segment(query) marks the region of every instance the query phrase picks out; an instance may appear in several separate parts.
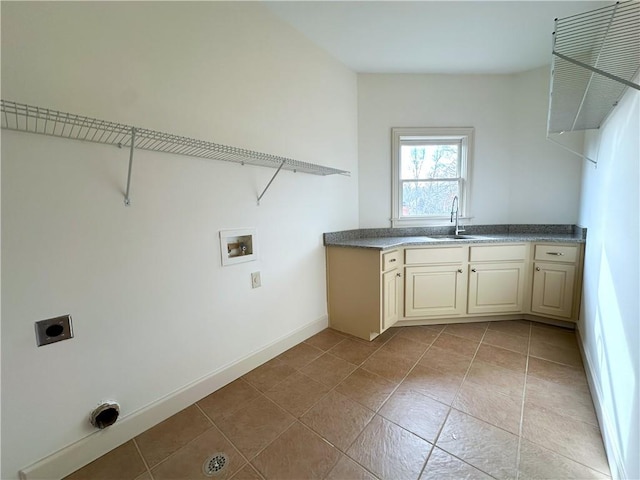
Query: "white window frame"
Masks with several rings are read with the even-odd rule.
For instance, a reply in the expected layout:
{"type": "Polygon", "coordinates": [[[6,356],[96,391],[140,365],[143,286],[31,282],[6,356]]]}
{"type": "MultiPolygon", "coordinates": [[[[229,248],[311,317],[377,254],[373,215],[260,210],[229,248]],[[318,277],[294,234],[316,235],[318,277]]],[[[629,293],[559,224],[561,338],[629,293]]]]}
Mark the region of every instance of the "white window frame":
{"type": "Polygon", "coordinates": [[[402,128],[392,128],[392,214],[391,222],[392,227],[408,227],[450,224],[450,216],[402,216],[402,183],[400,171],[400,152],[401,146],[421,141],[434,142],[460,141],[461,147],[460,154],[458,183],[459,211],[459,219],[471,220],[470,204],[471,176],[474,133],[474,127],[404,127],[402,128]]]}

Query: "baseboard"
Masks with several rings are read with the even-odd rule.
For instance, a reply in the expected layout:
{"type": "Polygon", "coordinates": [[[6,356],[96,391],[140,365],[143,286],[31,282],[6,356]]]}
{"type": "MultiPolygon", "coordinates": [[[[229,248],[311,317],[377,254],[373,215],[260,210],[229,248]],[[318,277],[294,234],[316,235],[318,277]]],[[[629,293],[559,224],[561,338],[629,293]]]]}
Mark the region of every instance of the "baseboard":
{"type": "Polygon", "coordinates": [[[428,318],[421,318],[417,319],[405,318],[397,322],[394,326],[400,327],[411,326],[424,326],[440,324],[491,322],[496,321],[519,320],[527,320],[561,327],[571,329],[575,329],[575,322],[549,318],[535,315],[518,313],[519,314],[510,314],[482,316],[448,317],[428,318]]]}
{"type": "Polygon", "coordinates": [[[157,424],[201,399],[297,344],[326,328],[328,324],[328,317],[325,315],[276,340],[270,344],[207,375],[198,379],[142,408],[123,417],[114,425],[106,429],[97,431],[21,470],[19,474],[21,480],[46,479],[61,479],[157,424]]]}
{"type": "Polygon", "coordinates": [[[580,331],[576,329],[580,351],[583,361],[590,390],[603,438],[604,445],[613,480],[620,480],[629,478],[626,473],[622,453],[615,434],[615,427],[608,413],[603,407],[603,394],[599,383],[595,379],[593,361],[584,346],[580,331]]]}

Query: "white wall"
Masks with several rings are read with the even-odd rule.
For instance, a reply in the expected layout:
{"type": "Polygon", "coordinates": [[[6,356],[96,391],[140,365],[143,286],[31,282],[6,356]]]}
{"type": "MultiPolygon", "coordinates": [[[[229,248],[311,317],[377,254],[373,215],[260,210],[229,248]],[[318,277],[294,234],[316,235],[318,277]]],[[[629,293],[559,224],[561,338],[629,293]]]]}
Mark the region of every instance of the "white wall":
{"type": "Polygon", "coordinates": [[[471,190],[471,212],[474,224],[515,223],[573,223],[577,222],[581,164],[578,158],[546,140],[546,120],[549,74],[547,67],[515,75],[422,75],[362,74],[358,76],[358,109],[360,227],[390,227],[391,207],[391,127],[432,126],[475,126],[475,143],[471,190]]]}
{"type": "Polygon", "coordinates": [[[580,215],[580,223],[588,228],[585,259],[583,302],[579,327],[588,363],[596,388],[597,401],[602,409],[603,430],[615,478],[640,478],[639,452],[640,446],[638,427],[640,423],[640,354],[639,303],[640,279],[640,228],[639,224],[640,198],[639,190],[640,178],[640,92],[630,89],[600,131],[587,135],[585,152],[598,160],[597,168],[590,165],[584,166],[580,215]]]}
{"type": "Polygon", "coordinates": [[[183,2],[2,2],[2,98],[267,152],[353,171],[352,177],[322,177],[282,171],[258,207],[255,199],[275,170],[141,151],[135,152],[131,208],[123,205],[128,152],[117,148],[7,131],[2,134],[2,479],[16,478],[17,470],[92,433],[87,414],[103,399],[119,400],[123,417],[311,323],[326,318],[325,269],[321,232],[357,228],[357,76],[275,17],[261,5],[252,3],[183,2]],[[256,262],[221,268],[218,233],[222,228],[257,227],[261,258],[256,262]],[[33,321],[67,313],[73,315],[75,339],[36,349],[33,321]],[[250,289],[250,271],[262,271],[262,288],[250,289]]]}

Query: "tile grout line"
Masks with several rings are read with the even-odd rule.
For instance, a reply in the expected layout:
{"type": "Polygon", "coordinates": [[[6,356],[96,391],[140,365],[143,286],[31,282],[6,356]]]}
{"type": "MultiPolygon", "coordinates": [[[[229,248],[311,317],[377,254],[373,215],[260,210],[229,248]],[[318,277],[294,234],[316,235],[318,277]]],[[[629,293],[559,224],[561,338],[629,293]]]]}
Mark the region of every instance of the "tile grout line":
{"type": "MultiPolygon", "coordinates": [[[[211,430],[211,426],[203,432],[199,434],[169,454],[164,458],[156,463],[152,468],[155,468],[163,464],[175,456],[186,447],[202,436],[207,433],[211,430]]],[[[203,413],[199,406],[197,402],[193,404],[184,409],[194,406],[203,413]]],[[[214,423],[213,428],[214,426],[219,432],[220,430],[214,423]]],[[[205,413],[205,417],[210,420],[206,415],[205,413]]],[[[153,475],[151,475],[153,480],[153,475]]]]}
{"type": "MultiPolygon", "coordinates": [[[[338,450],[342,454],[343,454],[352,460],[356,461],[350,457],[334,445],[329,442],[322,436],[317,432],[316,432],[299,419],[303,416],[327,396],[330,392],[335,390],[335,389],[344,379],[328,391],[316,402],[299,416],[294,415],[286,409],[279,405],[265,394],[265,392],[259,391],[256,387],[252,385],[263,397],[272,403],[276,406],[281,409],[294,418],[294,421],[289,425],[279,434],[271,441],[261,449],[249,460],[235,445],[231,440],[226,437],[223,432],[222,432],[225,437],[241,454],[247,461],[248,465],[249,463],[255,470],[255,468],[251,462],[261,454],[265,450],[279,438],[297,422],[317,435],[324,441],[328,443],[338,450]]],[[[367,359],[369,358],[374,354],[392,338],[397,334],[394,334],[391,338],[382,343],[379,347],[368,356],[367,359]]],[[[330,349],[328,350],[323,350],[323,353],[309,362],[305,364],[302,368],[306,367],[308,365],[319,358],[326,353],[328,353],[330,349]]],[[[303,373],[300,369],[293,367],[295,371],[308,378],[312,378],[307,375],[303,373]]],[[[270,387],[267,391],[272,389],[286,380],[286,378],[270,387]]],[[[335,345],[330,348],[332,348],[348,339],[350,337],[346,337],[335,345]]],[[[364,361],[360,365],[356,365],[356,369],[354,371],[358,369],[364,361]]],[[[316,382],[324,386],[327,386],[320,382],[316,382]]],[[[353,373],[352,371],[345,379],[353,373]]],[[[209,420],[216,425],[210,418],[209,420]]],[[[336,466],[333,464],[332,469],[336,466]]],[[[370,421],[364,426],[366,427],[370,421]]],[[[261,472],[258,471],[259,474],[262,475],[261,472]]],[[[300,343],[306,343],[304,341],[300,343]]],[[[347,363],[352,363],[350,362],[347,361],[347,363]]],[[[373,415],[375,416],[376,411],[373,415]]],[[[317,346],[313,348],[318,348],[317,346]]],[[[273,358],[278,358],[277,356],[273,358]]],[[[306,345],[313,346],[308,344],[306,345]]],[[[317,381],[312,379],[310,380],[317,381]]],[[[345,361],[347,360],[341,359],[345,361]]],[[[287,363],[283,361],[283,363],[287,363]]],[[[247,383],[251,383],[247,381],[247,383]]]]}
{"type": "MultiPolygon", "coordinates": [[[[221,434],[224,438],[240,455],[246,462],[246,464],[242,466],[243,469],[245,465],[251,465],[251,467],[255,469],[248,458],[231,440],[215,423],[202,409],[197,403],[194,404],[198,409],[209,421],[213,427],[217,429],[221,434]]],[[[258,472],[261,477],[263,475],[259,472],[258,472]]],[[[238,472],[235,472],[234,475],[235,476],[238,472]]],[[[287,429],[290,427],[288,425],[287,429]]],[[[240,469],[237,470],[240,471],[240,469]]]]}
{"type": "Polygon", "coordinates": [[[530,322],[529,329],[529,334],[527,348],[527,353],[525,369],[525,375],[523,388],[522,393],[522,398],[521,411],[518,434],[518,442],[516,458],[516,480],[519,480],[520,476],[520,463],[522,440],[523,429],[524,419],[524,413],[526,397],[526,392],[528,372],[530,353],[531,341],[533,326],[530,322]]]}
{"type": "MultiPolygon", "coordinates": [[[[319,432],[316,432],[303,422],[300,422],[315,433],[321,436],[322,439],[329,443],[343,455],[358,465],[377,479],[379,478],[377,475],[348,454],[347,452],[373,420],[384,403],[388,400],[395,390],[393,390],[377,410],[373,410],[357,401],[335,390],[346,378],[350,377],[352,373],[359,369],[368,359],[376,353],[393,338],[397,335],[397,331],[394,335],[383,343],[364,360],[348,375],[332,388],[325,396],[326,397],[330,392],[334,391],[338,394],[343,396],[366,409],[373,412],[371,419],[365,424],[360,432],[343,451],[324,438],[319,432]]],[[[334,464],[331,469],[327,473],[324,478],[328,476],[335,467],[334,464]]],[[[367,372],[377,376],[380,376],[365,369],[363,369],[367,372]]],[[[388,381],[385,377],[379,377],[381,378],[388,381]]],[[[309,408],[305,414],[310,410],[309,408]]]]}
{"type": "Polygon", "coordinates": [[[207,418],[214,428],[216,428],[222,435],[236,450],[240,455],[246,462],[246,464],[250,464],[250,462],[246,456],[242,452],[231,440],[215,423],[204,411],[197,403],[193,404],[198,408],[203,415],[207,418]]]}
{"type": "MultiPolygon", "coordinates": [[[[448,419],[452,409],[452,405],[448,405],[448,410],[442,423],[432,443],[432,447],[418,475],[418,480],[422,476],[424,472],[429,460],[433,454],[434,449],[436,448],[436,444],[443,429],[448,419]]],[[[427,350],[425,351],[416,364],[417,365],[431,347],[440,336],[445,331],[446,327],[444,327],[439,333],[427,350]]],[[[470,367],[471,361],[468,368],[467,366],[467,372],[470,367]]],[[[465,376],[466,378],[466,371],[465,376]]]]}
{"type": "MultiPolygon", "coordinates": [[[[488,329],[488,325],[487,325],[469,364],[461,382],[452,400],[451,405],[449,405],[449,410],[433,442],[433,446],[430,453],[423,466],[418,477],[418,479],[422,476],[430,458],[442,433],[451,413],[454,409],[453,405],[466,379],[480,347],[488,329]]],[[[457,457],[449,452],[446,452],[451,456],[476,469],[492,477],[494,477],[475,466],[470,464],[464,460],[457,457]]],[[[446,327],[441,331],[441,333],[445,331],[446,327]]],[[[463,336],[458,338],[464,338],[463,336]]]]}
{"type": "MultiPolygon", "coordinates": [[[[607,474],[599,470],[565,454],[552,450],[545,445],[541,445],[540,443],[531,441],[533,443],[538,447],[548,451],[554,454],[584,467],[598,473],[601,473],[606,476],[607,474]]],[[[568,368],[576,370],[581,370],[579,367],[559,362],[542,357],[532,355],[531,357],[568,368]]],[[[540,405],[537,405],[545,410],[549,410],[558,415],[586,425],[595,426],[578,418],[572,417],[569,415],[552,410],[540,405]]],[[[531,376],[552,383],[557,383],[550,380],[534,375],[531,376]]],[[[531,335],[532,339],[534,325],[532,322],[531,335]]],[[[527,376],[528,372],[529,354],[527,360],[527,376]]],[[[524,415],[524,398],[523,401],[523,407],[522,418],[524,415]]],[[[545,342],[541,342],[550,345],[556,346],[556,345],[545,342]]],[[[520,447],[518,453],[520,455],[520,447]]],[[[584,367],[582,369],[584,373],[584,367]]]]}
{"type": "MultiPolygon", "coordinates": [[[[340,380],[337,384],[332,387],[315,402],[312,406],[305,410],[302,414],[298,416],[294,416],[298,421],[311,410],[321,401],[325,398],[333,391],[335,391],[336,387],[349,377],[351,376],[351,374],[359,368],[361,368],[361,365],[373,355],[377,352],[390,340],[398,334],[394,332],[394,335],[383,343],[373,352],[363,362],[359,365],[352,364],[352,363],[340,358],[341,357],[336,357],[346,362],[356,366],[356,368],[352,371],[344,378],[340,380]]],[[[296,369],[300,374],[325,387],[329,387],[327,385],[310,377],[310,376],[300,370],[296,369]]],[[[318,358],[320,358],[321,357],[317,357],[317,358],[306,364],[303,368],[309,365],[318,358]]],[[[289,412],[285,409],[279,405],[278,404],[279,407],[284,409],[288,413],[292,415],[291,412],[289,412]]],[[[377,412],[378,411],[374,411],[374,417],[377,412]]],[[[329,353],[329,351],[328,350],[323,353],[329,353]]],[[[363,406],[367,409],[369,407],[363,406]]],[[[306,426],[303,422],[299,422],[305,425],[306,426]]],[[[372,373],[374,372],[370,372],[368,373],[372,373]]],[[[335,393],[339,393],[341,392],[337,392],[335,393]]],[[[341,342],[338,343],[342,343],[342,340],[341,342]]],[[[358,403],[359,405],[359,402],[355,402],[358,403]]],[[[333,446],[336,448],[338,447],[333,446]]],[[[385,377],[380,377],[383,378],[385,377]]]]}
{"type": "MultiPolygon", "coordinates": [[[[440,336],[444,332],[445,328],[442,328],[433,340],[419,357],[413,365],[387,397],[377,410],[374,412],[374,416],[369,423],[373,420],[378,413],[395,393],[398,389],[402,383],[406,379],[419,363],[440,336]]],[[[418,479],[420,478],[428,461],[432,454],[433,450],[435,447],[435,438],[434,441],[430,442],[426,440],[431,446],[424,463],[419,472],[417,478],[418,479]]],[[[421,438],[421,437],[390,420],[386,419],[386,417],[382,417],[388,421],[408,432],[421,438]]],[[[445,418],[443,425],[444,425],[451,409],[451,406],[448,406],[449,409],[445,418]]],[[[437,400],[427,397],[435,401],[437,400]]]]}
{"type": "Polygon", "coordinates": [[[297,420],[301,426],[310,432],[311,434],[316,436],[325,443],[326,443],[336,450],[339,454],[337,460],[331,466],[327,471],[323,478],[327,477],[335,467],[342,457],[339,456],[344,454],[339,448],[329,441],[318,432],[317,432],[307,425],[298,419],[297,420]]]}
{"type": "MultiPolygon", "coordinates": [[[[398,391],[400,386],[415,369],[420,362],[446,330],[446,325],[438,332],[434,331],[435,337],[426,347],[425,351],[420,355],[402,378],[390,391],[378,408],[374,410],[350,398],[350,400],[373,412],[372,416],[352,442],[343,451],[325,438],[321,433],[317,432],[310,426],[304,423],[301,418],[305,415],[332,392],[343,395],[336,391],[337,387],[359,369],[388,381],[387,378],[367,370],[361,366],[392,340],[404,335],[398,333],[408,327],[401,327],[387,339],[381,343],[359,364],[352,363],[333,354],[329,351],[351,337],[345,337],[327,350],[302,342],[321,351],[320,355],[307,363],[299,369],[292,366],[293,370],[327,388],[327,392],[319,397],[317,401],[300,415],[291,414],[288,410],[279,405],[242,376],[237,378],[253,389],[259,395],[255,398],[262,397],[293,417],[293,420],[285,429],[252,457],[253,461],[294,425],[298,423],[308,431],[338,451],[338,459],[329,468],[325,478],[334,470],[338,462],[344,457],[358,465],[365,471],[377,478],[375,474],[346,453],[353,445],[377,415],[392,424],[422,439],[422,437],[383,416],[380,412],[394,394],[398,391]],[[301,370],[329,352],[332,356],[356,367],[336,384],[329,388],[329,385],[319,381],[306,374],[301,370]]],[[[520,465],[522,455],[525,407],[529,370],[529,366],[533,368],[532,359],[539,359],[560,366],[584,372],[584,367],[580,368],[570,364],[548,359],[541,356],[532,355],[533,333],[536,328],[534,322],[529,322],[526,359],[524,375],[524,383],[522,389],[522,397],[516,456],[515,480],[521,478],[520,465]]],[[[423,439],[432,445],[417,478],[424,474],[427,465],[434,452],[437,443],[441,436],[452,410],[460,411],[453,406],[461,391],[464,384],[468,378],[472,366],[477,357],[478,352],[490,330],[491,322],[486,326],[468,366],[449,406],[427,394],[423,396],[448,407],[448,410],[433,442],[423,439]]],[[[248,466],[262,479],[267,479],[252,463],[248,456],[241,452],[229,438],[204,411],[199,404],[200,400],[192,404],[211,424],[208,430],[197,436],[155,464],[154,468],[165,463],[212,428],[216,429],[231,446],[236,449],[240,456],[246,463],[241,468],[248,466]]],[[[603,472],[561,453],[556,452],[536,443],[541,448],[591,470],[606,476],[603,472]]],[[[135,437],[132,439],[137,452],[142,460],[148,475],[151,480],[155,478],[147,461],[143,455],[135,437]]],[[[448,452],[446,453],[481,472],[483,470],[448,452]]],[[[544,344],[566,350],[563,346],[541,340],[544,344]]],[[[569,415],[559,414],[588,425],[592,424],[578,418],[574,418],[569,415]]],[[[510,351],[516,351],[499,345],[487,344],[492,346],[510,351]]],[[[269,391],[286,380],[286,377],[269,388],[269,391]]],[[[403,337],[417,343],[423,343],[408,336],[403,337]]],[[[468,339],[468,338],[449,333],[457,338],[468,339]]],[[[508,335],[513,336],[506,332],[498,332],[508,335]]],[[[238,475],[239,470],[233,474],[238,475]]],[[[541,377],[542,381],[546,379],[541,377]]]]}
{"type": "MultiPolygon", "coordinates": [[[[306,367],[321,357],[325,354],[330,353],[329,350],[330,350],[341,343],[350,338],[351,337],[344,337],[343,340],[342,340],[327,350],[323,350],[310,344],[307,344],[306,341],[300,342],[301,344],[304,343],[307,345],[317,349],[322,350],[323,353],[321,354],[317,357],[307,363],[306,363],[300,368],[293,367],[288,363],[282,360],[278,360],[292,368],[297,372],[310,378],[308,375],[303,372],[302,373],[302,368],[306,367]]],[[[363,363],[376,353],[392,338],[397,334],[394,334],[390,339],[384,342],[365,359],[361,364],[357,365],[350,362],[349,361],[337,356],[333,354],[330,354],[333,356],[353,365],[356,365],[356,369],[360,368],[362,364],[363,363]]],[[[244,380],[248,383],[261,393],[264,395],[267,391],[271,390],[282,383],[289,377],[292,375],[288,375],[288,376],[272,385],[269,389],[265,390],[264,392],[260,390],[248,380],[244,380]]],[[[278,358],[281,354],[268,361],[271,361],[278,358]]],[[[316,380],[312,379],[313,380],[320,384],[325,385],[320,382],[317,382],[316,380]]],[[[294,345],[294,346],[290,348],[293,348],[298,345],[294,345]]],[[[347,377],[353,373],[352,371],[347,377]]],[[[244,378],[244,375],[241,377],[240,378],[244,378]]]]}
{"type": "MultiPolygon", "coordinates": [[[[409,371],[403,378],[393,389],[378,408],[374,410],[352,399],[347,396],[350,400],[373,412],[371,419],[365,424],[361,431],[345,450],[345,451],[340,450],[339,448],[329,442],[334,448],[338,449],[341,453],[361,467],[368,472],[372,474],[375,478],[379,478],[376,474],[372,472],[365,466],[360,463],[355,459],[348,455],[347,451],[352,447],[355,442],[360,436],[365,429],[369,426],[380,410],[389,399],[393,395],[400,385],[408,375],[418,363],[434,342],[431,342],[427,347],[425,351],[416,361],[409,371]]],[[[359,365],[358,364],[356,369],[361,368],[364,363],[376,353],[393,338],[397,336],[398,334],[397,331],[394,335],[383,343],[374,351],[359,365]]],[[[333,387],[325,396],[336,389],[344,380],[350,376],[354,372],[351,372],[347,377],[333,387]]],[[[383,380],[390,381],[390,380],[375,373],[367,370],[363,368],[367,372],[371,374],[375,375],[383,379],[383,380]]],[[[400,428],[405,429],[399,425],[383,417],[387,421],[396,425],[400,428]]],[[[434,340],[438,338],[442,331],[439,332],[434,340]]],[[[312,429],[311,429],[315,434],[321,435],[312,429]]],[[[421,438],[417,435],[407,430],[408,432],[421,438]]],[[[302,422],[307,428],[311,428],[302,422]]],[[[304,413],[306,414],[309,410],[314,407],[312,407],[304,413]]],[[[339,392],[335,392],[341,395],[344,395],[339,392]]],[[[322,437],[324,441],[328,441],[323,437],[322,437]]],[[[327,475],[331,472],[330,470],[327,475]]]]}
{"type": "MultiPolygon", "coordinates": [[[[475,359],[477,355],[477,352],[482,344],[487,332],[490,330],[489,327],[491,325],[491,321],[489,321],[489,324],[482,337],[474,355],[461,384],[452,403],[451,410],[459,411],[452,406],[459,393],[467,377],[472,364],[475,359]]],[[[465,460],[454,455],[449,452],[446,452],[450,455],[466,464],[467,464],[493,478],[495,478],[494,476],[474,465],[472,465],[465,461],[465,460]]],[[[505,432],[513,434],[513,433],[498,426],[492,424],[465,412],[460,412],[471,417],[505,431],[505,432]]],[[[518,434],[518,448],[516,458],[516,480],[518,475],[517,468],[518,456],[520,440],[520,436],[518,434]]],[[[533,323],[529,322],[529,330],[531,333],[532,324],[533,323]]],[[[525,365],[525,387],[526,385],[526,376],[527,368],[525,365]]],[[[497,348],[505,348],[496,345],[486,344],[493,346],[497,348]]],[[[444,424],[438,436],[438,439],[444,426],[444,424]]],[[[506,332],[496,331],[498,332],[507,334],[506,332]]],[[[529,333],[528,344],[530,340],[530,335],[529,333]]],[[[527,365],[528,363],[528,354],[527,356],[527,365]]],[[[523,403],[524,401],[524,393],[523,395],[523,403]]],[[[522,408],[521,410],[521,418],[522,416],[522,408]]],[[[527,348],[527,354],[528,352],[528,346],[527,348]]],[[[511,351],[513,350],[505,349],[511,351]]]]}
{"type": "MultiPolygon", "coordinates": [[[[381,410],[386,403],[396,392],[400,386],[411,373],[419,363],[440,336],[444,330],[443,328],[425,350],[414,363],[411,367],[407,372],[392,390],[390,393],[378,408],[374,412],[376,415],[381,410]]],[[[365,371],[379,376],[381,375],[376,374],[365,369],[365,371]]],[[[384,377],[380,377],[386,380],[389,380],[384,377]]],[[[404,326],[400,328],[405,328],[404,326]]]]}
{"type": "MultiPolygon", "coordinates": [[[[397,390],[401,384],[424,356],[444,330],[444,327],[436,336],[432,342],[428,346],[401,380],[397,384],[381,404],[376,410],[368,409],[373,412],[373,416],[371,418],[365,425],[362,430],[350,444],[346,450],[349,450],[364,431],[371,423],[378,413],[397,390]]],[[[370,473],[376,478],[380,478],[376,474],[372,472],[366,467],[344,452],[345,456],[350,459],[370,473]]],[[[384,419],[404,430],[422,439],[423,438],[407,430],[403,427],[380,415],[384,419]]],[[[390,339],[385,342],[366,359],[368,359],[381,349],[389,341],[397,335],[396,332],[390,339]]],[[[431,444],[431,448],[425,460],[425,465],[428,460],[435,445],[432,443],[425,440],[427,443],[431,444]]],[[[388,381],[390,380],[377,374],[364,369],[368,373],[378,376],[388,381]]],[[[419,478],[424,468],[424,464],[423,466],[417,478],[419,478]]],[[[408,327],[399,327],[403,329],[408,327]]],[[[365,362],[363,361],[361,365],[358,368],[365,362]]]]}
{"type": "Polygon", "coordinates": [[[142,460],[147,472],[152,480],[154,480],[154,477],[149,466],[140,449],[135,438],[135,436],[132,440],[135,447],[142,460]]]}
{"type": "MultiPolygon", "coordinates": [[[[458,388],[451,404],[450,409],[442,425],[434,442],[434,447],[435,449],[437,441],[438,441],[452,410],[458,411],[453,405],[459,394],[467,378],[473,364],[476,358],[478,351],[482,345],[486,332],[490,329],[488,324],[481,338],[463,378],[458,388]]],[[[470,466],[480,471],[493,478],[495,478],[494,476],[476,466],[469,463],[465,460],[445,450],[444,451],[453,457],[470,466]]],[[[464,412],[460,412],[471,417],[484,422],[484,420],[478,419],[474,416],[464,412]]],[[[426,466],[426,462],[423,468],[423,471],[426,466]]]]}
{"type": "MultiPolygon", "coordinates": [[[[294,415],[286,409],[277,404],[277,403],[266,395],[265,396],[265,392],[260,392],[261,395],[276,406],[281,409],[294,418],[294,421],[289,425],[279,434],[271,441],[256,453],[250,460],[240,452],[243,458],[247,459],[248,464],[249,464],[255,469],[251,461],[258,457],[258,456],[272,444],[276,441],[297,422],[301,424],[305,428],[317,435],[324,441],[329,444],[339,452],[343,454],[352,460],[354,460],[346,454],[342,452],[339,448],[332,444],[317,432],[316,432],[299,419],[307,413],[326,397],[330,392],[334,391],[337,386],[345,380],[343,379],[338,384],[331,388],[316,402],[299,416],[294,415]]],[[[371,357],[374,354],[392,338],[397,334],[394,334],[391,338],[382,343],[379,347],[368,356],[367,359],[371,357]]],[[[319,358],[326,353],[328,353],[330,349],[326,350],[323,350],[323,353],[309,362],[305,364],[302,368],[303,368],[310,364],[319,358]]],[[[300,369],[293,367],[295,371],[306,377],[312,379],[310,380],[316,381],[304,373],[300,369]]],[[[274,388],[278,385],[284,382],[286,378],[281,381],[276,383],[271,388],[267,389],[270,390],[274,388]]],[[[330,348],[332,348],[343,342],[350,337],[346,337],[335,345],[330,348]]],[[[239,451],[237,447],[225,436],[226,439],[230,441],[233,446],[239,451]]],[[[360,365],[356,365],[356,369],[354,371],[360,368],[361,363],[360,365]]],[[[316,382],[324,386],[326,385],[320,382],[316,382]]],[[[328,473],[336,466],[332,465],[331,469],[328,473]]],[[[352,371],[345,379],[353,373],[352,371]]],[[[262,475],[261,472],[258,471],[259,474],[262,475]]],[[[306,343],[304,341],[300,343],[306,343]]],[[[350,362],[347,361],[347,363],[352,363],[350,362]]],[[[313,348],[318,348],[317,346],[313,348]]],[[[211,419],[209,420],[213,423],[211,419]]],[[[313,346],[308,344],[306,345],[313,346]]],[[[345,361],[347,360],[341,359],[345,361]]],[[[375,417],[375,411],[374,414],[375,417]]]]}

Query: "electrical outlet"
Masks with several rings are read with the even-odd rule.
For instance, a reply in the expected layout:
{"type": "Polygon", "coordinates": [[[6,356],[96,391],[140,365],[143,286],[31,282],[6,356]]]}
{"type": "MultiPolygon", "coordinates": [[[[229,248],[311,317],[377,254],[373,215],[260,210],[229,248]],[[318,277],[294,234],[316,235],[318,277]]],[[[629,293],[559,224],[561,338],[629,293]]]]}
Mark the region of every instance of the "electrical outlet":
{"type": "Polygon", "coordinates": [[[251,282],[252,288],[257,288],[261,286],[261,279],[260,272],[252,272],[251,275],[251,282]]]}

